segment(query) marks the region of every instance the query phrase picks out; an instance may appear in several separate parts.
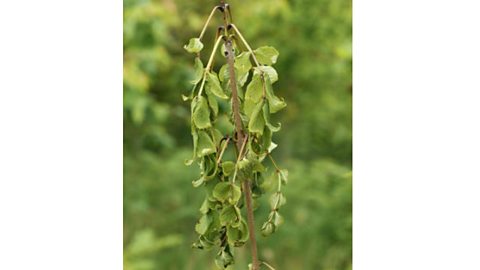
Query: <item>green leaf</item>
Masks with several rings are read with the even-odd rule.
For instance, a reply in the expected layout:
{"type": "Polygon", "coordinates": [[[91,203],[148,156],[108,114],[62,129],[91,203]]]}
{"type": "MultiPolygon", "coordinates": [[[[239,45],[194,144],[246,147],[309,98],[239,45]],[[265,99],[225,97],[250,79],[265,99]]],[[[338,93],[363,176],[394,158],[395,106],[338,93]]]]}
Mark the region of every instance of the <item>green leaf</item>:
{"type": "Polygon", "coordinates": [[[263,95],[263,87],[260,75],[259,74],[255,74],[252,78],[251,82],[248,84],[247,89],[245,95],[245,100],[250,100],[254,102],[252,103],[259,103],[263,95]]]}
{"type": "Polygon", "coordinates": [[[224,99],[228,99],[228,97],[224,92],[222,88],[218,78],[216,74],[212,72],[208,72],[207,75],[207,83],[206,88],[210,90],[213,94],[220,98],[224,99]]]}
{"type": "Polygon", "coordinates": [[[246,241],[248,240],[249,234],[248,228],[246,222],[242,219],[238,227],[228,226],[227,227],[227,239],[229,243],[230,244],[236,247],[239,247],[245,244],[246,241]]]}
{"type": "Polygon", "coordinates": [[[218,267],[222,269],[226,269],[228,266],[233,264],[234,263],[234,259],[233,255],[228,247],[227,247],[223,249],[216,255],[215,259],[215,263],[218,267]]]}
{"type": "Polygon", "coordinates": [[[274,47],[268,46],[264,46],[254,50],[254,53],[258,61],[262,64],[267,65],[271,65],[276,63],[278,58],[279,53],[274,47]]]}
{"type": "Polygon", "coordinates": [[[264,102],[262,101],[257,104],[254,109],[252,113],[248,124],[248,128],[249,132],[254,133],[256,133],[262,135],[264,130],[265,124],[265,122],[262,111],[264,102]]]}
{"type": "Polygon", "coordinates": [[[195,58],[194,71],[194,77],[191,81],[191,83],[195,85],[203,78],[204,70],[203,64],[198,56],[195,58]]]}
{"type": "Polygon", "coordinates": [[[266,94],[269,104],[270,113],[275,113],[280,110],[286,107],[286,104],[282,97],[282,99],[281,99],[274,95],[274,94],[270,80],[268,77],[265,77],[266,94]]]}
{"type": "Polygon", "coordinates": [[[211,127],[210,116],[210,112],[207,101],[204,96],[197,96],[195,99],[197,100],[196,105],[195,105],[192,117],[193,117],[193,121],[196,127],[200,129],[205,129],[211,127]]]}
{"type": "Polygon", "coordinates": [[[222,140],[223,136],[222,134],[218,129],[214,128],[210,131],[212,131],[212,135],[214,144],[220,146],[220,141],[222,140]]]}
{"type": "Polygon", "coordinates": [[[213,191],[213,197],[222,202],[228,201],[231,204],[236,204],[239,200],[241,196],[241,192],[240,188],[236,185],[229,182],[219,182],[215,187],[213,191]]]}
{"type": "Polygon", "coordinates": [[[279,173],[282,183],[285,185],[288,183],[288,170],[286,169],[281,169],[279,173]]]}
{"type": "Polygon", "coordinates": [[[276,82],[278,79],[278,74],[274,68],[270,66],[261,66],[259,67],[255,67],[255,70],[254,75],[255,73],[260,74],[265,74],[268,76],[264,76],[269,78],[272,84],[276,82]]]}
{"type": "Polygon", "coordinates": [[[198,179],[193,181],[192,180],[192,184],[194,187],[198,187],[200,186],[205,182],[205,178],[203,176],[198,179]]]}
{"type": "Polygon", "coordinates": [[[234,162],[230,161],[226,161],[222,162],[222,167],[223,173],[225,176],[229,176],[234,172],[235,166],[234,162]]]}
{"type": "Polygon", "coordinates": [[[286,199],[284,195],[280,192],[276,192],[271,195],[269,200],[271,208],[271,209],[275,210],[278,209],[286,203],[286,199]]]}
{"type": "Polygon", "coordinates": [[[273,219],[272,217],[273,223],[274,224],[276,228],[280,226],[282,223],[283,225],[284,220],[282,216],[277,212],[279,211],[274,211],[273,214],[273,219]]]}
{"type": "Polygon", "coordinates": [[[221,210],[220,215],[220,224],[224,226],[229,225],[233,225],[238,224],[238,223],[241,219],[240,209],[235,205],[230,205],[226,207],[221,210]]]}
{"type": "Polygon", "coordinates": [[[212,218],[208,215],[203,215],[199,220],[196,225],[195,228],[195,230],[198,234],[203,235],[207,232],[208,228],[210,225],[212,221],[212,218]]]}
{"type": "Polygon", "coordinates": [[[206,93],[209,106],[211,108],[214,117],[217,117],[219,110],[218,102],[213,94],[210,90],[211,89],[206,88],[205,90],[205,94],[206,93]]]}
{"type": "Polygon", "coordinates": [[[272,234],[275,230],[275,226],[272,222],[268,221],[262,225],[261,232],[263,236],[268,236],[272,234]]]}
{"type": "Polygon", "coordinates": [[[249,52],[242,52],[241,54],[236,57],[234,65],[238,84],[242,87],[244,85],[248,78],[249,72],[252,66],[250,61],[250,57],[251,53],[249,52]]]}
{"type": "Polygon", "coordinates": [[[201,42],[199,38],[192,38],[188,41],[190,42],[186,45],[184,45],[184,49],[188,51],[190,53],[196,53],[200,52],[203,48],[204,46],[202,42],[201,42]]]}
{"type": "Polygon", "coordinates": [[[193,162],[195,159],[197,155],[197,150],[198,138],[198,134],[196,130],[192,126],[192,131],[193,147],[193,154],[192,159],[188,160],[185,160],[185,165],[190,166],[193,162]]]}
{"type": "Polygon", "coordinates": [[[279,124],[276,126],[272,125],[270,122],[270,114],[269,103],[267,102],[266,101],[263,107],[263,118],[264,116],[266,126],[273,132],[275,132],[279,131],[281,127],[281,123],[277,123],[279,124]]]}
{"type": "Polygon", "coordinates": [[[203,202],[200,208],[201,209],[199,209],[202,214],[207,214],[208,210],[209,212],[210,206],[210,202],[207,197],[203,202]]]}
{"type": "Polygon", "coordinates": [[[208,134],[204,131],[199,131],[198,136],[198,148],[197,155],[200,159],[202,157],[216,152],[216,148],[212,140],[208,134]]]}

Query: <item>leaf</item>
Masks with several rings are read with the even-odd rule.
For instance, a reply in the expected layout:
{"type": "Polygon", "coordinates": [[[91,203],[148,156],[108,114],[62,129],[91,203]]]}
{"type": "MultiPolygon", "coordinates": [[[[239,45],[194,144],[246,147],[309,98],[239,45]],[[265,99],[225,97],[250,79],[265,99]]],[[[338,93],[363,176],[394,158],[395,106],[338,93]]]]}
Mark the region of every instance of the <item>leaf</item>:
{"type": "Polygon", "coordinates": [[[242,219],[238,227],[228,226],[227,227],[227,239],[229,243],[230,244],[236,247],[239,247],[245,244],[246,241],[248,240],[249,234],[248,228],[246,222],[242,219]]]}
{"type": "Polygon", "coordinates": [[[197,149],[198,139],[198,135],[197,131],[193,128],[192,129],[193,148],[193,154],[192,159],[188,160],[185,160],[185,165],[190,166],[193,162],[195,159],[197,155],[197,149]]]}
{"type": "Polygon", "coordinates": [[[235,205],[230,205],[226,207],[221,210],[220,215],[220,224],[224,226],[229,225],[234,225],[238,223],[241,219],[240,209],[235,205]]]}
{"type": "Polygon", "coordinates": [[[230,161],[224,161],[226,162],[222,162],[222,170],[224,175],[227,176],[231,175],[233,172],[235,168],[235,166],[234,162],[230,161]]]}
{"type": "Polygon", "coordinates": [[[224,269],[225,269],[230,265],[234,263],[234,258],[232,253],[231,255],[230,249],[227,247],[223,249],[216,255],[215,259],[215,263],[219,268],[224,269]]]}
{"type": "Polygon", "coordinates": [[[259,103],[258,103],[254,109],[252,113],[248,124],[248,128],[249,132],[254,133],[256,133],[262,135],[265,126],[265,122],[262,111],[264,102],[263,101],[259,103]]]}
{"type": "Polygon", "coordinates": [[[212,131],[212,135],[214,144],[220,146],[220,142],[224,136],[222,134],[218,129],[214,128],[210,131],[212,131]]]}
{"type": "Polygon", "coordinates": [[[286,169],[281,169],[279,173],[282,183],[286,185],[288,182],[288,170],[286,169]]]}
{"type": "Polygon", "coordinates": [[[192,180],[192,184],[194,187],[198,187],[200,186],[205,182],[205,178],[203,176],[198,179],[193,181],[192,180]]]}
{"type": "Polygon", "coordinates": [[[201,42],[199,38],[192,38],[188,41],[190,42],[186,45],[184,45],[184,49],[188,51],[190,53],[196,53],[200,52],[203,48],[204,46],[202,42],[201,42]]]}
{"type": "Polygon", "coordinates": [[[202,214],[206,214],[209,211],[210,207],[210,203],[208,199],[208,196],[203,202],[200,208],[201,209],[199,209],[202,214]]]}
{"type": "Polygon", "coordinates": [[[211,92],[210,89],[206,88],[205,91],[210,109],[212,110],[214,118],[215,117],[217,117],[219,110],[218,102],[217,101],[215,97],[211,92]]]}
{"type": "Polygon", "coordinates": [[[255,67],[255,70],[254,75],[255,73],[260,74],[266,74],[270,80],[272,84],[276,82],[278,79],[278,74],[274,68],[270,66],[262,66],[258,67],[255,67]]]}
{"type": "Polygon", "coordinates": [[[196,225],[195,228],[195,230],[198,234],[203,235],[206,233],[212,221],[211,217],[208,215],[203,215],[199,220],[196,225]]]}
{"type": "Polygon", "coordinates": [[[228,97],[224,92],[222,88],[218,78],[216,74],[212,72],[207,72],[207,83],[206,88],[210,90],[213,94],[220,98],[224,99],[228,99],[228,97]]]}
{"type": "Polygon", "coordinates": [[[263,93],[263,87],[260,75],[259,74],[255,74],[252,78],[251,82],[248,84],[247,89],[245,95],[245,100],[249,99],[250,100],[254,102],[252,103],[257,103],[261,100],[263,93]]]}
{"type": "Polygon", "coordinates": [[[279,98],[276,96],[274,94],[270,80],[268,77],[265,77],[266,94],[269,104],[270,113],[275,113],[280,110],[286,107],[286,104],[284,100],[279,98]]]}
{"type": "Polygon", "coordinates": [[[263,236],[268,236],[272,234],[275,230],[275,226],[272,222],[268,221],[262,225],[261,232],[263,236]]]}
{"type": "Polygon", "coordinates": [[[194,77],[191,81],[191,83],[195,85],[203,78],[204,70],[203,64],[198,56],[195,58],[194,71],[194,77]]]}
{"type": "Polygon", "coordinates": [[[202,157],[216,152],[216,148],[212,140],[208,134],[204,131],[199,131],[198,136],[198,146],[197,157],[201,158],[202,157]]]}
{"type": "Polygon", "coordinates": [[[272,125],[270,122],[270,114],[269,103],[267,102],[266,101],[263,107],[263,115],[265,122],[266,126],[273,132],[278,132],[281,128],[281,123],[277,123],[279,124],[276,126],[272,125]]]}
{"type": "Polygon", "coordinates": [[[269,200],[271,208],[271,209],[276,210],[278,209],[286,203],[286,199],[284,195],[280,192],[276,192],[271,195],[269,200]]]}
{"type": "Polygon", "coordinates": [[[273,223],[277,229],[277,227],[279,227],[282,223],[283,225],[284,220],[282,216],[277,212],[279,211],[274,211],[273,214],[273,223]]]}
{"type": "Polygon", "coordinates": [[[195,99],[197,100],[196,105],[195,105],[192,117],[193,117],[193,121],[196,127],[200,129],[205,129],[211,127],[210,118],[210,112],[207,101],[204,96],[197,96],[195,99]]]}
{"type": "Polygon", "coordinates": [[[219,182],[215,187],[212,195],[218,200],[222,202],[228,201],[232,205],[237,203],[239,200],[241,196],[241,192],[240,188],[236,185],[229,182],[219,182]]]}
{"type": "Polygon", "coordinates": [[[235,70],[238,84],[242,87],[244,85],[248,78],[249,72],[252,66],[250,61],[250,57],[251,53],[249,52],[242,52],[241,54],[236,57],[234,65],[235,70]]]}
{"type": "Polygon", "coordinates": [[[245,99],[243,103],[243,110],[248,119],[250,119],[253,112],[256,106],[254,105],[256,105],[254,101],[250,99],[245,99]]]}
{"type": "Polygon", "coordinates": [[[278,58],[279,53],[274,47],[268,46],[264,46],[254,50],[254,53],[258,61],[262,64],[267,65],[271,65],[276,63],[278,58]]]}

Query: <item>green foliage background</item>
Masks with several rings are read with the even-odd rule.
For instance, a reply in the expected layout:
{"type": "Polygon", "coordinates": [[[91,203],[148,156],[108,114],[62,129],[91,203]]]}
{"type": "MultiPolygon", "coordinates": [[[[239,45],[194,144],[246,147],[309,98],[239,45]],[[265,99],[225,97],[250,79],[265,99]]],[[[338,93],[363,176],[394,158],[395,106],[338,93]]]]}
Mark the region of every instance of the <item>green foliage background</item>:
{"type": "MultiPolygon", "coordinates": [[[[230,0],[234,21],[254,49],[264,45],[274,46],[280,53],[276,68],[280,76],[275,86],[276,93],[287,101],[288,108],[274,116],[282,122],[282,130],[274,135],[274,141],[280,145],[274,152],[275,159],[290,172],[289,184],[284,188],[288,203],[281,209],[286,221],[277,232],[267,238],[258,235],[260,257],[279,269],[351,269],[352,196],[351,191],[352,118],[351,67],[351,0],[230,0]]],[[[181,100],[181,95],[190,89],[189,81],[193,74],[193,57],[182,49],[189,38],[198,35],[212,7],[220,1],[162,0],[124,0],[124,269],[129,270],[172,269],[215,269],[212,252],[201,251],[191,248],[191,244],[196,238],[194,227],[204,195],[201,190],[192,188],[191,182],[199,175],[197,166],[186,167],[183,162],[191,156],[191,139],[189,123],[189,105],[181,100]]],[[[246,269],[250,260],[248,246],[236,250],[237,260],[233,269],[246,269]]],[[[211,49],[216,25],[220,24],[219,15],[204,38],[206,52],[211,49]]],[[[255,211],[258,230],[268,214],[268,202],[255,211]]],[[[216,56],[216,70],[224,59],[216,56]]]]}

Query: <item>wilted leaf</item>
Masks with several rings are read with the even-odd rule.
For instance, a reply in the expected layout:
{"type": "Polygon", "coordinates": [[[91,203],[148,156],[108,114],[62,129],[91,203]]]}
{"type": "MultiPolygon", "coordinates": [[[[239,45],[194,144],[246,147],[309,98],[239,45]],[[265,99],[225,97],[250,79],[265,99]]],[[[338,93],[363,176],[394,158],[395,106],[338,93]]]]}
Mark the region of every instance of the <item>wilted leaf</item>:
{"type": "Polygon", "coordinates": [[[278,79],[278,74],[274,68],[270,66],[261,66],[259,67],[255,67],[255,73],[259,74],[263,73],[263,74],[267,75],[273,85],[278,79]]]}
{"type": "Polygon", "coordinates": [[[204,131],[199,131],[198,136],[198,148],[197,155],[199,158],[216,152],[216,148],[212,140],[208,134],[204,131]]]}
{"type": "Polygon", "coordinates": [[[197,100],[193,113],[193,121],[196,127],[200,129],[205,129],[211,127],[210,116],[210,112],[207,101],[204,96],[197,96],[195,99],[197,100]]]}
{"type": "Polygon", "coordinates": [[[257,133],[261,135],[262,135],[264,130],[265,124],[265,122],[262,111],[263,107],[263,101],[257,104],[254,109],[249,120],[248,127],[249,132],[253,133],[257,133]]]}
{"type": "Polygon", "coordinates": [[[254,50],[254,53],[258,61],[262,64],[267,65],[271,65],[276,63],[279,53],[274,47],[268,46],[264,46],[254,50]]]}
{"type": "Polygon", "coordinates": [[[188,41],[190,42],[186,45],[184,45],[184,49],[188,51],[190,53],[196,53],[200,52],[203,48],[204,46],[202,42],[201,42],[199,38],[192,38],[188,41]]]}

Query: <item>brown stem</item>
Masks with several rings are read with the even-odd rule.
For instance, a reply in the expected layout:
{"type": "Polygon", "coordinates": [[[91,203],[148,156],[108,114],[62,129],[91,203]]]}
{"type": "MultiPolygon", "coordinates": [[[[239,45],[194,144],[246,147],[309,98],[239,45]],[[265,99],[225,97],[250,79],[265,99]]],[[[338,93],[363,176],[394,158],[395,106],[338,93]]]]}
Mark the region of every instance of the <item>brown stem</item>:
{"type": "MultiPolygon", "coordinates": [[[[225,45],[227,53],[227,58],[230,81],[230,86],[232,90],[232,101],[233,113],[237,138],[237,149],[240,149],[244,140],[244,133],[241,120],[240,113],[238,93],[234,65],[234,56],[232,48],[232,43],[231,39],[227,35],[227,39],[225,45]]],[[[256,242],[254,220],[250,182],[249,180],[243,180],[243,189],[245,193],[246,208],[247,214],[247,223],[249,230],[249,238],[251,246],[252,264],[252,270],[259,270],[259,264],[257,252],[257,246],[256,242]]],[[[239,155],[241,154],[239,150],[239,155]]]]}

